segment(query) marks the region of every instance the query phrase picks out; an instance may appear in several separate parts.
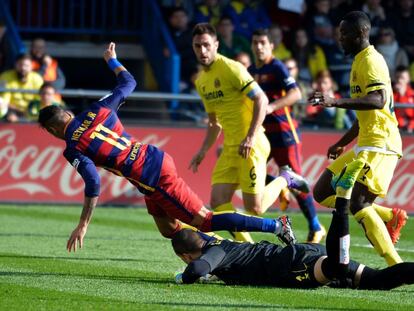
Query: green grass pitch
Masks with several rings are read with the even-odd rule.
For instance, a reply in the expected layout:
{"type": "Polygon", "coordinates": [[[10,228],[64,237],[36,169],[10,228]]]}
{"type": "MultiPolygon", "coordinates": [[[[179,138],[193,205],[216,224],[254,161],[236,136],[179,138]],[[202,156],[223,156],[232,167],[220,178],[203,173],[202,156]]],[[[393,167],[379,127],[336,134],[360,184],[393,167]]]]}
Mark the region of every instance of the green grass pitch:
{"type": "MultiPolygon", "coordinates": [[[[414,286],[406,286],[390,291],[362,291],[322,288],[314,290],[305,290],[215,285],[174,285],[173,273],[184,265],[173,253],[169,240],[162,238],[150,217],[143,208],[97,208],[86,236],[84,248],[76,253],[67,253],[65,249],[67,238],[76,225],[81,211],[81,207],[53,207],[0,205],[0,310],[210,310],[255,310],[260,309],[279,310],[414,310],[414,286]]],[[[351,257],[372,267],[385,267],[385,262],[369,246],[361,228],[351,218],[351,257]]],[[[414,261],[414,222],[409,220],[398,246],[400,254],[405,261],[414,261]]],[[[307,232],[304,218],[300,213],[290,212],[297,237],[303,241],[307,232]]],[[[327,228],[330,222],[330,213],[323,213],[319,217],[327,228]]],[[[256,240],[264,239],[275,240],[270,234],[253,234],[256,240]]],[[[275,217],[274,211],[267,216],[275,217]]]]}

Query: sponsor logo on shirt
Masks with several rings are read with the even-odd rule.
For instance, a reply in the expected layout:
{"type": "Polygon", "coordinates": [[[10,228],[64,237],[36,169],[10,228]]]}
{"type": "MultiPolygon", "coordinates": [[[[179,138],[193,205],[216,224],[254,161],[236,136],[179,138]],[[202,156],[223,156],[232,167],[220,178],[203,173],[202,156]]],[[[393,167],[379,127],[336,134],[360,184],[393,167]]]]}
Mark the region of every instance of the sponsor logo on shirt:
{"type": "Polygon", "coordinates": [[[222,91],[220,90],[216,91],[214,91],[203,94],[203,97],[207,100],[216,99],[222,97],[224,97],[224,95],[222,91]]]}
{"type": "Polygon", "coordinates": [[[75,158],[72,164],[72,166],[76,168],[77,169],[80,163],[80,160],[76,158],[76,160],[75,158]]]}

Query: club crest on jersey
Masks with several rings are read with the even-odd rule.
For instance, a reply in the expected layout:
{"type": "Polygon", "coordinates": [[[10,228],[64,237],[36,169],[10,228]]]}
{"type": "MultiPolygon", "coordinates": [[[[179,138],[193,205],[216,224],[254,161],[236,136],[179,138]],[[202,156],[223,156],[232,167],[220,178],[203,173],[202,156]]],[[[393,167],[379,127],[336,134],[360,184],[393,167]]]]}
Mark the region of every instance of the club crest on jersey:
{"type": "Polygon", "coordinates": [[[219,88],[221,85],[221,84],[218,78],[216,78],[214,82],[214,84],[215,88],[219,88]]]}
{"type": "Polygon", "coordinates": [[[351,94],[355,94],[362,93],[362,91],[359,85],[352,85],[351,88],[351,94]]]}
{"type": "Polygon", "coordinates": [[[352,77],[352,81],[355,82],[357,79],[356,71],[353,71],[352,77]]]}

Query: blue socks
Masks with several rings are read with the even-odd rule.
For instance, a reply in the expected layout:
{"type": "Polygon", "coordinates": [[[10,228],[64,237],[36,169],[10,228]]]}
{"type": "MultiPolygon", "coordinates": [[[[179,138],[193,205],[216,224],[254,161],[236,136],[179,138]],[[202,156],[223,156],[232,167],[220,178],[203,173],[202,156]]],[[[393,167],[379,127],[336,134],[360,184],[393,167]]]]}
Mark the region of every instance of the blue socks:
{"type": "Polygon", "coordinates": [[[255,232],[261,232],[280,233],[281,229],[281,224],[277,221],[273,219],[266,219],[252,216],[248,216],[234,212],[227,213],[213,214],[211,222],[211,231],[234,231],[238,232],[242,231],[255,232]]]}
{"type": "Polygon", "coordinates": [[[312,195],[308,194],[300,193],[299,195],[295,196],[300,207],[300,208],[308,222],[309,230],[313,231],[317,231],[321,230],[321,227],[317,216],[315,207],[312,195]]]}

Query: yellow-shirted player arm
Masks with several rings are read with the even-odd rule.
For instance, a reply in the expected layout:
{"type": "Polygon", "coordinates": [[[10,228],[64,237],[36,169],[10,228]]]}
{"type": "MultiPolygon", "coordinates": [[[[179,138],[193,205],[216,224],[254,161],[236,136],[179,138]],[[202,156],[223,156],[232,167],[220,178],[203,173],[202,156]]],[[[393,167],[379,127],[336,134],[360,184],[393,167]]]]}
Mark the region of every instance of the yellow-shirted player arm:
{"type": "Polygon", "coordinates": [[[248,157],[252,148],[254,144],[254,140],[258,131],[261,127],[263,122],[266,115],[266,111],[268,104],[268,99],[264,92],[260,88],[257,84],[254,94],[255,95],[249,96],[253,101],[253,116],[250,125],[249,129],[245,138],[241,143],[239,149],[239,154],[244,158],[248,157]]]}
{"type": "Polygon", "coordinates": [[[315,92],[313,96],[309,99],[309,103],[315,105],[320,105],[326,107],[335,107],[347,109],[360,110],[365,110],[382,109],[386,102],[386,97],[384,88],[379,90],[376,90],[369,93],[365,96],[358,98],[344,98],[336,99],[328,96],[319,92],[315,92]]]}
{"type": "Polygon", "coordinates": [[[189,167],[193,172],[197,172],[198,168],[205,156],[207,152],[216,141],[221,131],[221,125],[219,124],[215,113],[208,113],[208,123],[207,128],[206,135],[201,147],[197,153],[192,159],[189,167]]]}
{"type": "Polygon", "coordinates": [[[367,110],[380,109],[384,108],[386,101],[386,97],[384,88],[379,90],[376,90],[367,94],[366,96],[358,98],[350,99],[352,98],[343,98],[337,99],[334,105],[331,106],[335,107],[348,109],[359,110],[367,110]]]}

